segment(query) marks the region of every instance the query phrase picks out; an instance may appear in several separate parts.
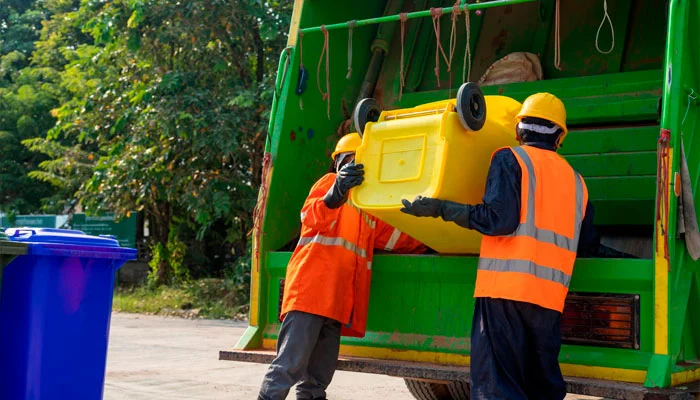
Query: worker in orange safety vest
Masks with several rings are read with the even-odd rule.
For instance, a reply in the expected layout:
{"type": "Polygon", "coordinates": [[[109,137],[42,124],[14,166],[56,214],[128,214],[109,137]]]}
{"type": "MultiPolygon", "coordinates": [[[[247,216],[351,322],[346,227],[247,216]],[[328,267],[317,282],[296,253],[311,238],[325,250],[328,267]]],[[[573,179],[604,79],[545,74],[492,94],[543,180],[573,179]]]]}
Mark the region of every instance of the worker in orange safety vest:
{"type": "Polygon", "coordinates": [[[472,399],[563,399],[566,395],[566,388],[558,362],[561,343],[560,319],[577,255],[596,248],[599,239],[593,227],[593,209],[588,202],[588,191],[583,179],[557,152],[568,132],[565,107],[560,99],[548,93],[538,93],[527,98],[516,118],[516,136],[522,146],[497,150],[492,157],[483,204],[469,205],[418,196],[412,203],[403,199],[405,213],[421,217],[439,217],[483,234],[475,286],[475,309],[472,323],[470,375],[472,399]]]}
{"type": "Polygon", "coordinates": [[[361,143],[361,138],[356,132],[340,139],[332,155],[335,173],[326,174],[311,189],[301,211],[301,236],[287,268],[283,301],[281,312],[283,319],[277,343],[277,355],[266,374],[258,398],[264,400],[285,400],[291,387],[297,383],[297,399],[325,399],[327,387],[331,381],[336,367],[341,335],[363,337],[366,329],[373,250],[378,249],[400,253],[423,253],[427,249],[424,245],[383,222],[363,212],[348,201],[349,190],[363,182],[363,165],[354,163],[355,150],[361,143]]]}

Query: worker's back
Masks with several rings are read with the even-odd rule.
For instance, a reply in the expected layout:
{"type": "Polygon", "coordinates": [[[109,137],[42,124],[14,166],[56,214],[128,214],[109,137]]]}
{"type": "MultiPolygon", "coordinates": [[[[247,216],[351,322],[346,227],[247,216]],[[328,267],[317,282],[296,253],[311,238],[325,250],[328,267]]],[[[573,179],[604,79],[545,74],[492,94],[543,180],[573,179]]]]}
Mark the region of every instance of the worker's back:
{"type": "Polygon", "coordinates": [[[527,302],[561,312],[568,290],[576,257],[579,235],[588,199],[587,190],[582,179],[564,159],[553,151],[529,146],[522,146],[511,149],[520,167],[522,176],[521,193],[520,223],[513,234],[504,236],[487,236],[483,238],[474,296],[506,299],[527,302]]]}

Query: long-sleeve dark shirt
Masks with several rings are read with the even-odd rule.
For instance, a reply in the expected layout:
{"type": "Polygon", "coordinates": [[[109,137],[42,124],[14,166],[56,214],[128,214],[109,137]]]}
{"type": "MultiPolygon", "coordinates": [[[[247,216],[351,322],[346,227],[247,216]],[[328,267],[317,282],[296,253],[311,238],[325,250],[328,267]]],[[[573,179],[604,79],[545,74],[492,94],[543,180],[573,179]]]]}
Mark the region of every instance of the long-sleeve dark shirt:
{"type": "MultiPolygon", "coordinates": [[[[488,174],[483,204],[471,205],[469,215],[469,228],[489,236],[502,236],[512,234],[517,228],[520,222],[522,170],[513,153],[507,149],[503,149],[495,154],[492,160],[488,174]]],[[[578,248],[579,253],[591,251],[599,246],[600,239],[593,225],[594,210],[592,204],[588,202],[584,219],[582,223],[578,248]]],[[[534,147],[554,151],[550,145],[542,143],[528,143],[534,147]]]]}

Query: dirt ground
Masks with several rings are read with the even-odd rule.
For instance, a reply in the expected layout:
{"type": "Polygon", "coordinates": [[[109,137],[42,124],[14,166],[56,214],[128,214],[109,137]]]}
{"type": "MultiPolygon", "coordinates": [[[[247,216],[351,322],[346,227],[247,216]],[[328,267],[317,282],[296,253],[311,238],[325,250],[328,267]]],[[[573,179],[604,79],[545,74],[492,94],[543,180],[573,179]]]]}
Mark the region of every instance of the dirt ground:
{"type": "MultiPolygon", "coordinates": [[[[104,400],[164,400],[193,399],[212,400],[216,399],[239,400],[255,399],[267,365],[218,361],[218,350],[231,349],[246,327],[245,323],[225,321],[195,320],[115,313],[112,318],[106,378],[104,393],[104,400]]],[[[408,400],[412,398],[401,379],[384,376],[338,371],[328,391],[328,398],[334,400],[375,399],[388,400],[408,400]]],[[[588,397],[568,396],[567,400],[592,398],[588,397]]],[[[295,399],[292,392],[287,399],[295,399]]]]}

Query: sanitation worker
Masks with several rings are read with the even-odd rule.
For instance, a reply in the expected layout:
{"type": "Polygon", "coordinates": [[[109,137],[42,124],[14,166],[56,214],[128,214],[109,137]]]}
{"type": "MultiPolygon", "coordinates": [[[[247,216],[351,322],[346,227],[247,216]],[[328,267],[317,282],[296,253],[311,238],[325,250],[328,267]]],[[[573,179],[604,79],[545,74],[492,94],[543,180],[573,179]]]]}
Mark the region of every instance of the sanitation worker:
{"type": "Polygon", "coordinates": [[[474,293],[475,305],[471,337],[471,395],[473,399],[563,399],[567,392],[558,361],[561,343],[560,320],[578,251],[595,251],[599,239],[593,227],[593,209],[588,203],[588,192],[583,178],[556,152],[568,133],[565,107],[559,98],[547,93],[538,93],[527,98],[516,118],[516,134],[521,146],[498,149],[492,157],[482,204],[471,205],[418,196],[412,203],[404,199],[403,212],[420,217],[438,217],[483,234],[474,293]]]}
{"type": "Polygon", "coordinates": [[[341,137],[332,155],[335,173],[326,174],[312,188],[301,210],[301,236],[287,268],[282,309],[283,320],[277,343],[277,355],[265,375],[259,395],[261,400],[281,400],[286,398],[291,387],[298,382],[297,399],[325,399],[327,388],[334,374],[337,362],[341,335],[363,337],[365,333],[371,273],[371,264],[374,248],[399,253],[424,253],[427,247],[398,230],[356,208],[347,201],[350,190],[363,182],[363,165],[354,163],[355,150],[362,142],[357,132],[341,137]]]}

